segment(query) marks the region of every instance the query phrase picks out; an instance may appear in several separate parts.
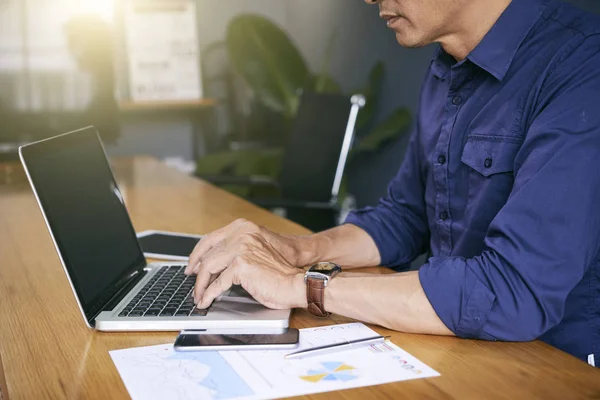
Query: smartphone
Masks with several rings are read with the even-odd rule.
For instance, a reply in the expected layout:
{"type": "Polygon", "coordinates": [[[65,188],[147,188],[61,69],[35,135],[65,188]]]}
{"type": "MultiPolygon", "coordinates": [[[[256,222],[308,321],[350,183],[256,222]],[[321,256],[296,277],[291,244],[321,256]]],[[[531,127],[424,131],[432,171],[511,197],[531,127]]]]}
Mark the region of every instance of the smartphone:
{"type": "Polygon", "coordinates": [[[177,338],[174,345],[175,351],[204,351],[227,350],[262,350],[293,349],[297,348],[299,344],[299,333],[298,329],[290,328],[279,334],[213,334],[201,332],[187,331],[182,331],[177,338]]]}
{"type": "Polygon", "coordinates": [[[202,237],[201,235],[162,231],[150,230],[136,234],[145,257],[173,261],[187,261],[190,254],[196,245],[202,237]]]}

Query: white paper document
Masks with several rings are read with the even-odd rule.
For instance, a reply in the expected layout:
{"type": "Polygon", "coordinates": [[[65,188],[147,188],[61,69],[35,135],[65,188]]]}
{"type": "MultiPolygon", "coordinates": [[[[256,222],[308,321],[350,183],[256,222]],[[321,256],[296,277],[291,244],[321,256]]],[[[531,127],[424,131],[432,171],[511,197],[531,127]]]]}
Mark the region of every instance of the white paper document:
{"type": "Polygon", "coordinates": [[[152,1],[130,0],[125,2],[125,16],[130,88],[132,99],[136,101],[181,100],[194,100],[202,97],[200,66],[196,14],[197,16],[196,2],[192,0],[156,0],[152,1]]]}
{"type": "MultiPolygon", "coordinates": [[[[276,350],[193,352],[174,352],[172,344],[111,351],[110,354],[133,400],[154,399],[264,399],[293,396],[439,376],[438,373],[392,343],[385,343],[317,356],[286,360],[284,355],[296,350],[276,350]]],[[[353,323],[316,328],[302,329],[300,333],[300,346],[297,350],[374,336],[378,334],[361,323],[353,323]]]]}

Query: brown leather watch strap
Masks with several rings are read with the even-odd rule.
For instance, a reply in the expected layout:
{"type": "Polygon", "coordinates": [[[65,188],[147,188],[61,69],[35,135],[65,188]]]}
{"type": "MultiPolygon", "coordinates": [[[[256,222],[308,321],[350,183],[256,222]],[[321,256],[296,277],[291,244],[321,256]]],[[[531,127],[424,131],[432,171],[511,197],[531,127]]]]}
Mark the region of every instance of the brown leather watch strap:
{"type": "Polygon", "coordinates": [[[324,302],[324,291],[325,287],[324,280],[316,278],[311,278],[309,277],[306,282],[307,298],[308,306],[307,310],[312,314],[319,317],[327,317],[330,315],[325,311],[324,302]]]}

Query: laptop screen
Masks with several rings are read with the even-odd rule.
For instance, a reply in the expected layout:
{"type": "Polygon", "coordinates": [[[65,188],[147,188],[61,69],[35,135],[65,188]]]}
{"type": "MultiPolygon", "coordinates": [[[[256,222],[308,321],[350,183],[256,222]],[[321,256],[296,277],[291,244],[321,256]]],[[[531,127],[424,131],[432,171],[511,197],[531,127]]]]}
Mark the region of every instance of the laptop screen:
{"type": "Polygon", "coordinates": [[[119,190],[116,184],[97,133],[94,128],[88,128],[23,147],[21,153],[32,183],[82,307],[89,322],[107,300],[106,296],[113,293],[117,282],[145,265],[145,260],[119,190]]]}

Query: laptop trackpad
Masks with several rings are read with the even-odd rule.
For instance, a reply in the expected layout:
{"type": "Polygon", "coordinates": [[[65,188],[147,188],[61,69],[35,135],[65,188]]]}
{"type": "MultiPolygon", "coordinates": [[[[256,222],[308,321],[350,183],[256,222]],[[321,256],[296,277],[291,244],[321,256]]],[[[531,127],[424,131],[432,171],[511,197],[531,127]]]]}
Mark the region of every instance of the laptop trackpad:
{"type": "Polygon", "coordinates": [[[242,286],[238,285],[234,285],[229,290],[225,292],[216,299],[216,302],[230,302],[252,304],[259,304],[242,286]]]}

